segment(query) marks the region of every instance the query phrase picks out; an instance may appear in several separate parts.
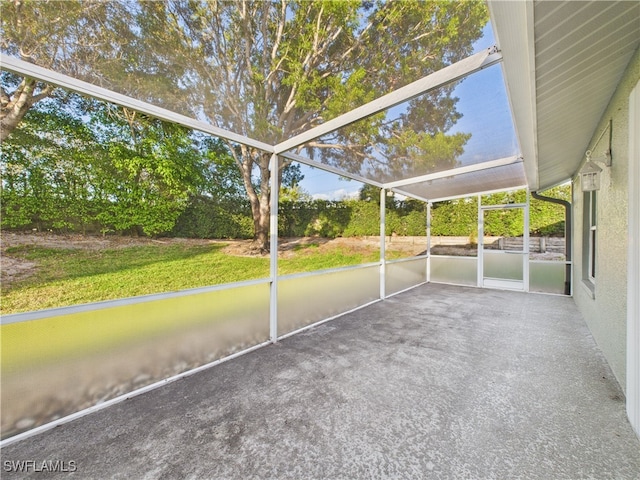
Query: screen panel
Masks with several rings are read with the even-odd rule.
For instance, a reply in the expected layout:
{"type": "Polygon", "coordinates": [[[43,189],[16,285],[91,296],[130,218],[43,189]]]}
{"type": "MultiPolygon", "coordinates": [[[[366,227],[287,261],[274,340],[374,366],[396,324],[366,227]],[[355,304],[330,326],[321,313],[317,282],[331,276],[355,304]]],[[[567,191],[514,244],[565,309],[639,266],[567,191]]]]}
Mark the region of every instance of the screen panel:
{"type": "Polygon", "coordinates": [[[208,363],[233,353],[267,341],[269,337],[269,283],[253,285],[184,294],[148,300],[142,299],[132,303],[106,302],[100,305],[51,310],[49,315],[34,320],[20,321],[21,315],[5,316],[1,327],[2,389],[2,437],[13,435],[208,363]]]}
{"type": "Polygon", "coordinates": [[[278,335],[281,336],[301,328],[352,309],[378,299],[380,294],[380,281],[379,266],[375,265],[331,272],[323,272],[302,276],[297,275],[284,277],[278,283],[278,335]]]}
{"type": "Polygon", "coordinates": [[[385,268],[386,280],[385,288],[387,296],[420,284],[426,282],[426,257],[410,260],[400,261],[386,264],[385,268]]]}
{"type": "Polygon", "coordinates": [[[451,256],[440,256],[432,255],[430,258],[430,281],[437,283],[446,283],[460,285],[477,286],[477,265],[478,259],[475,257],[451,256]]]}
{"type": "Polygon", "coordinates": [[[561,295],[566,294],[565,289],[565,282],[566,262],[552,261],[529,261],[529,288],[531,292],[548,293],[552,293],[561,295]]]}

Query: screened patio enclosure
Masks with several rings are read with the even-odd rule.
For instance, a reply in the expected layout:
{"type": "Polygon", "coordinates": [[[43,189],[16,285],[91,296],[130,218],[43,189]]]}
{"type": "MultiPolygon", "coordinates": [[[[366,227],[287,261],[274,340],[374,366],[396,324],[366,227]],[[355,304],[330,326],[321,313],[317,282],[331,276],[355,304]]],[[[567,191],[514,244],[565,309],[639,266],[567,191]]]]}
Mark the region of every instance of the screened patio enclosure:
{"type": "MultiPolygon", "coordinates": [[[[138,112],[206,133],[249,155],[268,160],[270,216],[270,275],[264,278],[233,284],[4,316],[2,320],[2,431],[5,444],[166,383],[239,354],[258,348],[313,325],[429,281],[544,292],[548,281],[558,286],[558,267],[531,263],[528,253],[528,203],[499,207],[521,210],[524,220],[522,249],[497,253],[483,250],[482,220],[499,206],[478,206],[479,244],[476,259],[431,256],[427,239],[426,254],[394,261],[385,258],[385,195],[389,192],[430,203],[519,188],[535,191],[567,180],[576,170],[542,176],[520,106],[510,95],[517,86],[504,81],[514,68],[503,65],[509,6],[491,5],[492,26],[498,30],[497,39],[478,39],[422,69],[390,57],[377,72],[360,71],[358,67],[376,52],[364,52],[355,44],[341,55],[334,89],[339,92],[357,88],[358,75],[380,76],[380,86],[358,96],[316,104],[312,98],[297,98],[299,107],[287,102],[295,95],[284,80],[271,84],[269,74],[261,76],[267,90],[258,102],[245,79],[255,74],[232,49],[233,42],[274,64],[287,61],[276,53],[282,44],[295,38],[285,22],[301,13],[283,2],[280,10],[269,11],[275,4],[255,2],[248,5],[269,5],[244,24],[246,12],[232,3],[217,4],[221,10],[203,20],[187,13],[182,2],[108,2],[87,10],[86,17],[73,12],[62,16],[44,8],[36,15],[43,28],[39,42],[49,34],[53,55],[25,43],[28,37],[5,28],[0,61],[2,70],[132,109],[138,112]],[[278,273],[278,171],[293,161],[380,188],[380,262],[352,267],[290,275],[278,273]],[[435,129],[424,119],[446,104],[455,95],[459,113],[435,129]],[[80,405],[68,408],[88,385],[78,385],[77,378],[86,378],[93,394],[80,405]],[[257,40],[249,45],[233,35],[248,31],[257,32],[257,40]],[[283,29],[268,37],[274,18],[282,20],[283,29]],[[27,396],[37,384],[41,396],[27,396]],[[175,358],[190,357],[176,366],[175,358]],[[439,152],[446,141],[454,145],[439,152]],[[43,404],[55,405],[41,413],[43,404]],[[79,332],[71,338],[64,332],[79,332]]],[[[410,56],[412,43],[418,37],[419,20],[403,36],[391,28],[387,41],[400,46],[390,52],[410,56]]],[[[363,35],[379,26],[373,19],[369,31],[364,17],[356,19],[363,35]]],[[[320,58],[316,64],[302,68],[322,70],[326,66],[320,58]]],[[[334,40],[347,26],[336,27],[334,40]]],[[[384,29],[374,29],[384,42],[384,29]]],[[[314,10],[319,26],[323,16],[314,10]]]]}

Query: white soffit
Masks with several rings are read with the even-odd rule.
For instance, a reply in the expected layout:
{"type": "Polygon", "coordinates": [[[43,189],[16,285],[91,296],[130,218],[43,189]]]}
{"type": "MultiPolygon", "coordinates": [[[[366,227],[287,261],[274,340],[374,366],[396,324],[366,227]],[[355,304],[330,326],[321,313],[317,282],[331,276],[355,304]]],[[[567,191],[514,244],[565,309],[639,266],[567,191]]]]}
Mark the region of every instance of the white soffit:
{"type": "MultiPolygon", "coordinates": [[[[534,10],[535,30],[539,173],[542,187],[554,184],[573,176],[579,168],[591,138],[600,133],[595,131],[633,55],[640,43],[640,1],[591,1],[587,2],[555,1],[535,2],[534,10]]],[[[598,154],[607,147],[604,140],[594,153],[598,154]]]]}
{"type": "Polygon", "coordinates": [[[535,190],[558,184],[572,177],[579,168],[591,138],[599,133],[595,130],[633,54],[640,43],[640,1],[558,1],[550,0],[531,2],[489,0],[489,7],[498,45],[503,54],[503,70],[526,169],[529,188],[535,190]]]}

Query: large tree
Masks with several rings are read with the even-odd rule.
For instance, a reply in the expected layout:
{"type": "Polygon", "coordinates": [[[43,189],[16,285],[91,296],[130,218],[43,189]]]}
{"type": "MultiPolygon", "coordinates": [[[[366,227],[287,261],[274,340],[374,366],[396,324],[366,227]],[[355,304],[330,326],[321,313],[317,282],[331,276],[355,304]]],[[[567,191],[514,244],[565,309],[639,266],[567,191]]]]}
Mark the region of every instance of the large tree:
{"type": "MultiPolygon", "coordinates": [[[[211,122],[215,125],[274,145],[471,54],[472,43],[480,36],[488,15],[482,1],[289,1],[235,1],[173,0],[167,1],[108,2],[117,5],[105,12],[104,29],[92,33],[97,39],[114,38],[107,50],[87,60],[69,49],[67,57],[79,60],[78,70],[82,78],[91,77],[131,95],[211,122]],[[113,12],[119,5],[126,10],[125,21],[116,21],[113,12]]],[[[379,114],[304,146],[308,154],[354,172],[375,175],[382,179],[435,167],[453,166],[468,137],[446,133],[459,117],[450,86],[411,101],[392,115],[379,114]]],[[[256,248],[266,251],[268,244],[270,177],[277,174],[279,181],[290,162],[280,159],[276,172],[269,171],[270,153],[245,145],[231,145],[230,149],[241,172],[254,217],[256,248]]],[[[66,14],[69,31],[78,32],[84,28],[84,22],[66,14]]],[[[10,34],[3,48],[16,48],[24,36],[14,41],[10,34]]],[[[42,18],[46,24],[60,18],[63,3],[57,13],[42,18]]],[[[87,21],[90,31],[95,24],[87,21]]]]}
{"type": "MultiPolygon", "coordinates": [[[[29,62],[73,76],[83,76],[88,80],[101,81],[99,72],[91,72],[85,67],[100,63],[103,68],[116,59],[122,42],[127,38],[123,33],[130,28],[131,15],[125,4],[114,2],[72,0],[66,1],[36,0],[0,0],[0,45],[3,52],[29,62]]],[[[3,72],[0,88],[0,142],[15,129],[29,109],[39,101],[50,96],[54,90],[53,86],[28,77],[11,76],[3,72]]]]}

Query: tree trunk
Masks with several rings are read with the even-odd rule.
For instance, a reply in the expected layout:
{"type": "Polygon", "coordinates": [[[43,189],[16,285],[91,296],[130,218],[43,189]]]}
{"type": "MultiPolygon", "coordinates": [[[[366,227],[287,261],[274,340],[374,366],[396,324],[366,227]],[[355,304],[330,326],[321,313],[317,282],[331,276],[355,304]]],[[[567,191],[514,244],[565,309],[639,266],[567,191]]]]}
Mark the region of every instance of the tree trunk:
{"type": "Polygon", "coordinates": [[[36,93],[37,82],[33,79],[25,77],[16,91],[11,94],[2,89],[1,94],[0,123],[0,142],[5,140],[10,134],[19,124],[24,116],[33,105],[38,101],[50,95],[53,90],[53,86],[47,85],[38,93],[36,93]]]}
{"type": "Polygon", "coordinates": [[[251,152],[248,148],[243,146],[241,167],[244,185],[250,202],[254,227],[254,235],[252,251],[259,254],[265,254],[269,252],[270,248],[269,230],[270,226],[270,175],[269,166],[270,154],[263,152],[251,152]],[[260,177],[259,192],[257,192],[252,182],[251,173],[255,164],[259,165],[260,177]]]}

